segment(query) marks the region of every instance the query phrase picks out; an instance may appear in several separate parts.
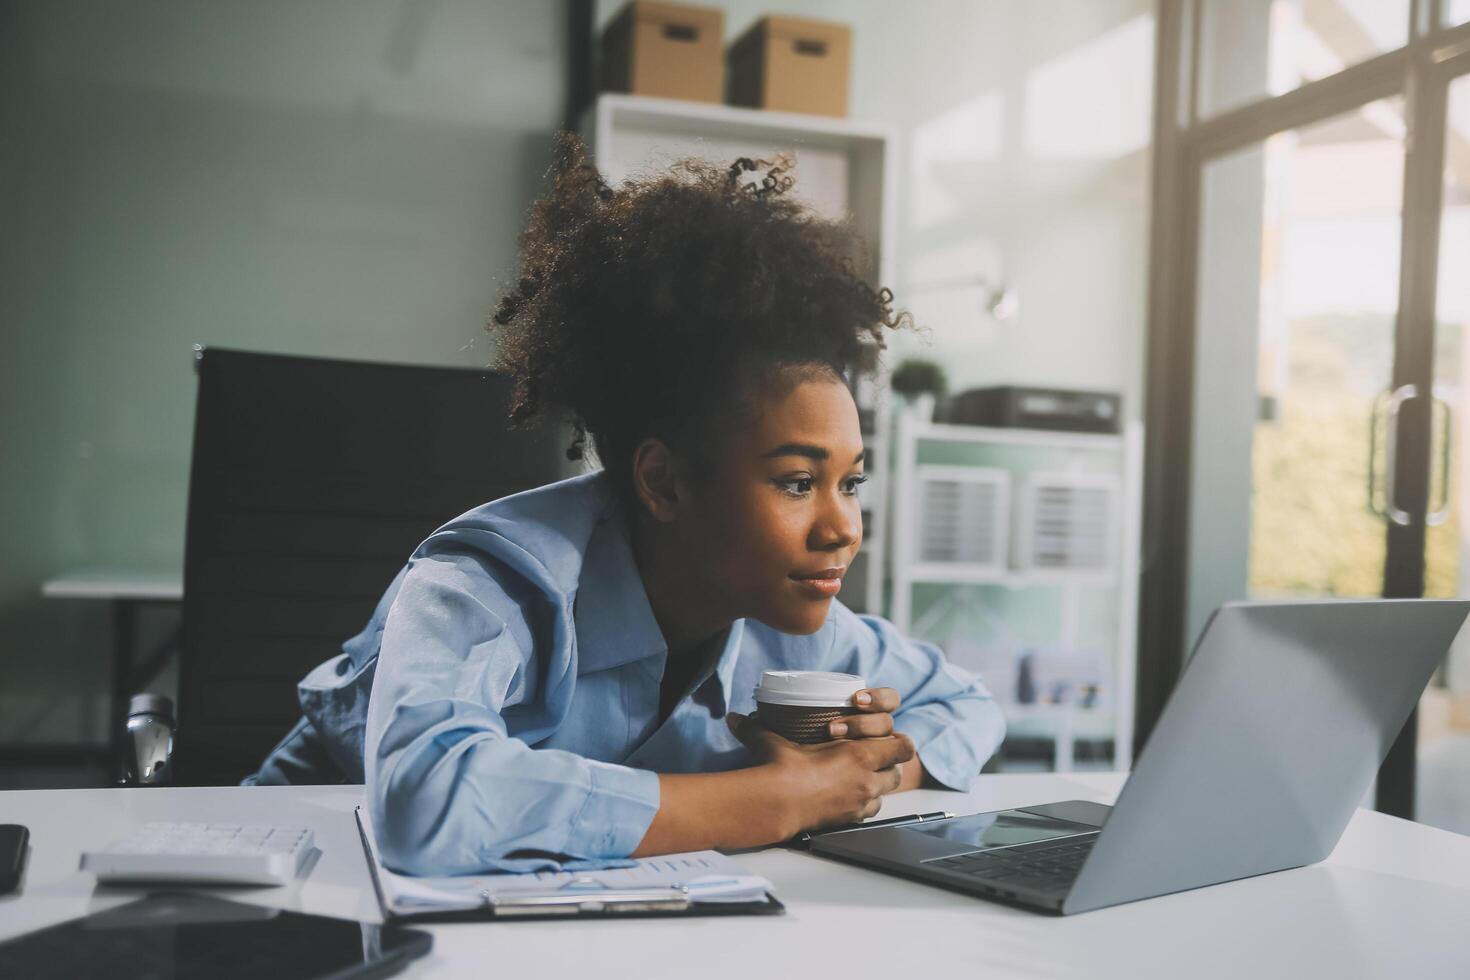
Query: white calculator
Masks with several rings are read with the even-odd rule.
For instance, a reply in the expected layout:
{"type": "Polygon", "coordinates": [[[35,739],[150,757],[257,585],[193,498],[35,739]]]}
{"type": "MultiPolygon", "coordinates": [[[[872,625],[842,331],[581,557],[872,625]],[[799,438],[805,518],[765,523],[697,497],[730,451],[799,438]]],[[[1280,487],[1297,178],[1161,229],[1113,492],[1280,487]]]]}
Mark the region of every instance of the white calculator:
{"type": "Polygon", "coordinates": [[[281,885],[293,880],[313,848],[313,833],[310,828],[216,823],[151,822],[140,827],[104,849],[82,853],[80,869],[94,873],[100,882],[187,882],[191,883],[281,885]]]}

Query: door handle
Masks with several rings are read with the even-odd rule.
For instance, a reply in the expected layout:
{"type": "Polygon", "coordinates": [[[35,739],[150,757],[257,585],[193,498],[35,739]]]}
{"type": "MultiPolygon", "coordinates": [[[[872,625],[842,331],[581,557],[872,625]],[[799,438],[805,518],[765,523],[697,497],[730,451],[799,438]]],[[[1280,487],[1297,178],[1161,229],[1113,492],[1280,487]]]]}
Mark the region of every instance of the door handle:
{"type": "Polygon", "coordinates": [[[1417,385],[1405,384],[1396,389],[1388,396],[1386,405],[1384,443],[1385,450],[1384,505],[1382,513],[1387,519],[1400,526],[1409,526],[1411,519],[1409,512],[1397,506],[1395,488],[1396,450],[1396,431],[1399,412],[1404,403],[1419,396],[1417,385]]]}

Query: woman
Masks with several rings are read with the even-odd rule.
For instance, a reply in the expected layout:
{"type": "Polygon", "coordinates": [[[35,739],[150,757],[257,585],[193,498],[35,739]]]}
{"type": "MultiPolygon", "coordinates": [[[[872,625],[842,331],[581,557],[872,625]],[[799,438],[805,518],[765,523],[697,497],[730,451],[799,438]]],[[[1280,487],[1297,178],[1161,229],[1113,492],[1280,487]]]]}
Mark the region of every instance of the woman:
{"type": "Polygon", "coordinates": [[[781,167],[743,159],[728,171],[690,162],[668,174],[609,188],[584,161],[581,145],[568,136],[559,146],[550,192],[534,205],[522,243],[522,275],[494,315],[499,364],[519,381],[513,421],[553,410],[567,415],[579,434],[568,455],[578,459],[590,437],[602,470],[484,505],[446,524],[422,544],[383,599],[369,627],[300,686],[307,716],[254,781],[287,780],[315,743],[351,777],[361,772],[386,863],[419,875],[544,868],[693,849],[766,845],[808,828],[870,817],[885,793],[931,783],[963,789],[1000,742],[1004,722],[980,682],[876,617],[857,616],[833,600],[863,537],[856,488],[865,478],[858,414],[843,377],[883,345],[882,330],[898,326],[887,291],[875,292],[853,272],[853,239],[844,227],[818,220],[786,195],[792,182],[781,167]],[[859,713],[832,725],[833,742],[800,747],[765,731],[748,715],[761,671],[782,668],[858,672],[872,685],[856,697],[859,713]]]}

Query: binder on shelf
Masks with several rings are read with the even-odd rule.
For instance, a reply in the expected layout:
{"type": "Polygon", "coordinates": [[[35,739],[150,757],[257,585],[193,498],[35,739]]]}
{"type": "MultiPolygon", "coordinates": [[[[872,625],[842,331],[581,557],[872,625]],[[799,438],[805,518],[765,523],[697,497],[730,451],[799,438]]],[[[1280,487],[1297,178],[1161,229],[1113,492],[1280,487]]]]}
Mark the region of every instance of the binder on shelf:
{"type": "Polygon", "coordinates": [[[1011,473],[998,468],[921,464],[916,467],[914,477],[918,493],[918,505],[914,512],[914,553],[906,558],[915,564],[917,575],[931,574],[983,579],[1001,576],[1006,573],[1011,485],[1011,473]]]}
{"type": "Polygon", "coordinates": [[[1029,474],[1023,481],[1019,508],[1015,563],[1020,571],[1055,576],[1111,576],[1115,567],[1121,508],[1121,481],[1115,473],[1038,472],[1029,474]]]}

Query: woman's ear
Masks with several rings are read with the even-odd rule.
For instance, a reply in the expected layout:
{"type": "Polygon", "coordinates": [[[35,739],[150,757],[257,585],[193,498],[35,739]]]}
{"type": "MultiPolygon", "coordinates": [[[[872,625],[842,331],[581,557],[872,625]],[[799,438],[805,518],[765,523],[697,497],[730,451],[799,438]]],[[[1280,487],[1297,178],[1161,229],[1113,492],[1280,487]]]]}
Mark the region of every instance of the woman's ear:
{"type": "Polygon", "coordinates": [[[651,437],[644,440],[634,449],[632,475],[635,493],[645,509],[657,522],[666,523],[676,520],[682,500],[677,470],[672,452],[662,440],[651,437]]]}

